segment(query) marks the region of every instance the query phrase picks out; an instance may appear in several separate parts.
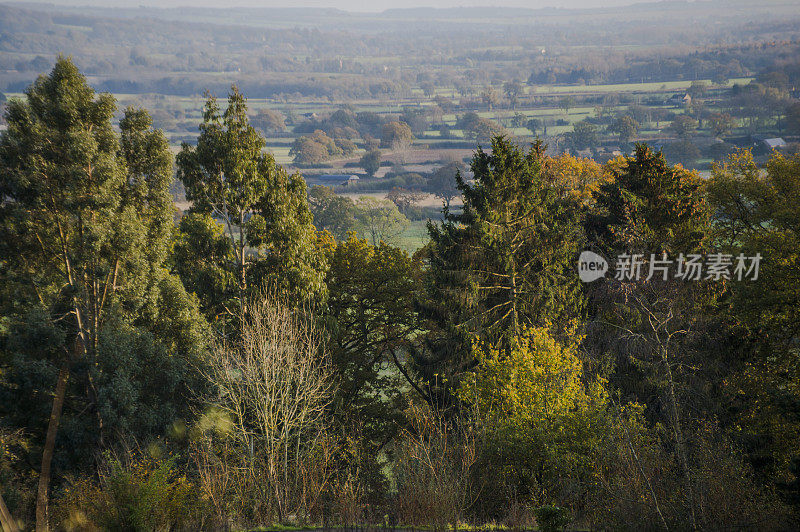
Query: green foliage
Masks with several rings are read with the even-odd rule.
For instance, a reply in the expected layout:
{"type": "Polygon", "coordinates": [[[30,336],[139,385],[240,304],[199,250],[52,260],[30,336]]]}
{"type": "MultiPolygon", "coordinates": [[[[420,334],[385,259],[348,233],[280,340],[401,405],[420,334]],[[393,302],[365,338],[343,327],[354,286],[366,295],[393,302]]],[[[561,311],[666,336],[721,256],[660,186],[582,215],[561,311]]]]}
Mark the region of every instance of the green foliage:
{"type": "Polygon", "coordinates": [[[800,409],[800,390],[797,385],[800,372],[795,350],[798,301],[796,293],[798,264],[797,250],[800,240],[800,229],[797,224],[800,195],[800,157],[773,156],[762,171],[748,151],[733,154],[724,164],[715,166],[708,188],[709,200],[718,215],[713,234],[715,243],[730,254],[752,256],[758,253],[763,257],[757,281],[731,284],[728,312],[749,332],[738,332],[750,338],[738,355],[734,373],[727,379],[726,395],[739,398],[741,405],[736,408],[737,437],[754,440],[750,447],[751,456],[767,478],[789,485],[797,478],[792,469],[798,458],[798,423],[796,414],[800,409]]]}
{"type": "MultiPolygon", "coordinates": [[[[245,98],[234,85],[229,95],[227,108],[222,115],[215,98],[209,96],[204,109],[204,120],[196,148],[185,144],[177,158],[178,176],[184,183],[188,200],[193,202],[190,212],[210,215],[221,220],[234,246],[235,263],[227,269],[237,277],[239,301],[243,301],[251,287],[258,289],[268,285],[286,290],[299,300],[320,298],[324,294],[323,275],[325,265],[321,254],[316,247],[312,216],[308,208],[305,182],[299,174],[289,175],[269,154],[263,153],[264,139],[247,121],[245,98]]],[[[203,302],[209,307],[221,302],[203,302]]],[[[191,264],[182,268],[188,270],[191,264]]]]}
{"type": "Polygon", "coordinates": [[[637,144],[634,155],[610,166],[612,181],[602,185],[596,195],[596,214],[589,215],[587,227],[590,239],[611,255],[621,252],[671,253],[688,252],[696,248],[703,239],[708,217],[708,210],[701,192],[701,181],[697,174],[669,165],[661,153],[652,151],[647,145],[637,144]]]}
{"type": "Polygon", "coordinates": [[[64,490],[59,501],[59,525],[68,530],[115,530],[131,532],[188,527],[191,523],[201,526],[204,511],[203,502],[198,495],[197,488],[179,471],[174,458],[159,459],[143,457],[122,461],[106,456],[107,463],[106,468],[101,474],[99,483],[86,479],[72,483],[64,490]]]}
{"type": "MultiPolygon", "coordinates": [[[[326,161],[334,157],[346,154],[334,139],[330,138],[323,130],[315,130],[311,135],[298,137],[294,142],[290,150],[289,154],[293,156],[295,163],[304,164],[318,164],[326,161]]],[[[352,152],[352,147],[348,150],[352,152]]]]}
{"type": "Polygon", "coordinates": [[[286,120],[283,114],[278,111],[262,108],[252,119],[253,125],[266,133],[273,132],[281,132],[286,130],[286,120]]]}
{"type": "Polygon", "coordinates": [[[213,322],[226,312],[226,308],[234,304],[237,285],[233,270],[235,262],[233,243],[225,234],[223,226],[207,214],[189,213],[181,219],[173,248],[172,260],[175,273],[179,276],[187,290],[198,297],[202,311],[209,321],[213,322]]]}
{"type": "Polygon", "coordinates": [[[471,121],[463,128],[465,137],[475,140],[482,143],[489,143],[493,137],[506,134],[504,128],[493,121],[485,118],[478,118],[477,120],[471,121]]]}
{"type": "Polygon", "coordinates": [[[371,178],[378,170],[380,166],[381,157],[381,153],[379,149],[374,149],[369,151],[360,159],[359,164],[371,178]]]}
{"type": "Polygon", "coordinates": [[[691,138],[695,133],[698,127],[698,121],[684,114],[678,116],[670,123],[669,129],[680,138],[685,140],[691,138]]]}
{"type": "Polygon", "coordinates": [[[563,529],[571,522],[570,513],[568,509],[556,506],[547,505],[536,508],[535,513],[539,529],[543,532],[556,532],[563,529]]]}
{"type": "Polygon", "coordinates": [[[358,232],[367,238],[375,246],[382,242],[392,243],[405,229],[408,225],[409,221],[398,209],[396,205],[389,200],[381,200],[368,196],[362,196],[355,204],[355,214],[358,232]]]}
{"type": "Polygon", "coordinates": [[[381,132],[381,147],[394,150],[409,148],[414,139],[411,129],[406,123],[395,121],[384,125],[381,132]]]}
{"type": "Polygon", "coordinates": [[[445,209],[449,210],[450,203],[452,199],[458,196],[460,192],[457,186],[457,180],[456,175],[463,170],[463,165],[457,162],[452,162],[435,170],[427,181],[427,190],[435,196],[443,201],[445,209]]]}
{"type": "Polygon", "coordinates": [[[639,128],[639,123],[631,117],[626,115],[623,115],[615,120],[608,128],[610,132],[616,132],[619,136],[620,143],[626,144],[635,136],[637,135],[639,128]]]}
{"type": "Polygon", "coordinates": [[[713,135],[716,137],[721,137],[730,133],[737,125],[735,120],[729,113],[718,113],[711,116],[708,120],[709,126],[713,135]]]}
{"type": "Polygon", "coordinates": [[[500,494],[493,499],[487,497],[485,511],[494,516],[502,515],[504,501],[514,496],[521,502],[536,504],[547,502],[549,497],[560,497],[567,503],[570,491],[588,491],[593,469],[592,457],[596,455],[605,426],[608,401],[603,381],[592,379],[584,374],[581,361],[578,357],[578,340],[563,344],[554,339],[545,328],[525,329],[507,349],[478,343],[473,350],[478,364],[463,380],[457,392],[459,398],[474,406],[487,423],[488,454],[484,459],[481,474],[500,494]]]}
{"type": "Polygon", "coordinates": [[[309,207],[314,218],[314,224],[319,231],[325,230],[329,232],[338,240],[346,240],[349,232],[356,228],[356,208],[352,200],[347,197],[338,195],[330,187],[315,185],[309,193],[309,207]]]}
{"type": "Polygon", "coordinates": [[[579,284],[572,262],[583,238],[576,207],[547,184],[542,169],[545,159],[543,145],[537,144],[528,152],[522,151],[504,137],[493,138],[491,155],[479,149],[471,163],[476,183],[470,186],[457,174],[458,187],[465,201],[462,214],[446,213],[442,225],[429,224],[431,243],[428,251],[429,269],[429,311],[440,331],[446,331],[450,340],[459,338],[462,346],[468,341],[465,334],[472,331],[488,340],[518,334],[523,326],[542,326],[550,322],[560,331],[568,330],[583,311],[579,284]]]}
{"type": "Polygon", "coordinates": [[[573,130],[569,135],[569,139],[572,146],[576,149],[582,149],[596,147],[599,143],[597,132],[598,130],[597,126],[586,120],[582,120],[573,124],[573,130]]]}
{"type": "Polygon", "coordinates": [[[331,265],[326,278],[329,294],[323,318],[329,338],[328,344],[339,384],[334,401],[335,412],[339,425],[346,429],[346,434],[357,429],[360,440],[352,444],[363,450],[362,473],[366,479],[371,474],[382,478],[377,452],[385,442],[391,439],[402,422],[402,413],[407,385],[399,372],[407,372],[401,361],[412,343],[417,323],[414,302],[419,265],[403,251],[382,242],[374,246],[350,233],[349,239],[337,245],[330,259],[331,265]]]}
{"type": "MultiPolygon", "coordinates": [[[[85,470],[93,465],[92,458],[104,446],[159,436],[172,422],[187,417],[193,403],[190,390],[197,389],[196,372],[201,365],[208,338],[205,323],[197,309],[197,302],[166,269],[173,229],[173,206],[169,188],[172,178],[172,157],[164,134],[152,128],[148,113],[128,107],[121,118],[118,135],[110,123],[115,111],[114,99],[107,94],[97,96],[71,61],[60,57],[49,75],[40,76],[26,91],[27,100],[15,100],[9,107],[8,128],[0,138],[0,192],[5,200],[0,208],[0,222],[3,289],[2,308],[4,326],[0,348],[0,416],[12,427],[25,429],[33,441],[30,460],[17,464],[22,475],[41,475],[41,488],[51,485],[50,463],[58,480],[65,472],[85,470]],[[41,457],[39,472],[30,465],[41,457]],[[45,428],[51,436],[43,447],[45,428]],[[57,380],[65,385],[52,389],[57,380]]],[[[37,524],[44,527],[39,511],[47,501],[46,489],[37,500],[37,524]]]]}

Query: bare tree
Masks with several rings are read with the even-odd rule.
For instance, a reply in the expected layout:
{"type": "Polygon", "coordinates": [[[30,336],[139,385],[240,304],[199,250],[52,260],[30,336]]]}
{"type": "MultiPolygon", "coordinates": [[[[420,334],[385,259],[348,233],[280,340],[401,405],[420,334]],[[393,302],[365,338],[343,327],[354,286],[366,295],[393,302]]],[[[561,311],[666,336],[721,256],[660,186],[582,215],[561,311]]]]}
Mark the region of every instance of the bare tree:
{"type": "Polygon", "coordinates": [[[326,442],[326,424],[323,415],[332,395],[333,383],[327,354],[321,347],[320,336],[312,321],[271,294],[264,294],[248,301],[246,315],[241,316],[241,337],[233,341],[221,341],[214,346],[207,378],[216,390],[212,404],[227,417],[227,436],[238,452],[233,454],[240,462],[240,470],[256,496],[282,521],[289,515],[307,515],[326,485],[325,478],[310,478],[308,461],[317,459],[326,442]]]}
{"type": "Polygon", "coordinates": [[[408,414],[411,426],[402,432],[399,445],[400,485],[398,504],[405,520],[409,522],[433,522],[442,527],[451,524],[455,531],[463,514],[477,499],[479,490],[473,481],[473,467],[478,459],[481,430],[469,416],[461,414],[448,416],[443,412],[426,404],[422,406],[412,406],[408,414]]]}

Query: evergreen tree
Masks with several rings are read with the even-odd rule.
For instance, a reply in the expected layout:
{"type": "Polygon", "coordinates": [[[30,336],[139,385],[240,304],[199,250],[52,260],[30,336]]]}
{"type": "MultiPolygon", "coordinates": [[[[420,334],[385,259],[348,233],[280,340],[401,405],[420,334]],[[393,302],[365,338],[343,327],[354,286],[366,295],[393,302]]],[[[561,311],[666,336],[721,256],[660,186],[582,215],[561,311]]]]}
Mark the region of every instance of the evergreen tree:
{"type": "MultiPolygon", "coordinates": [[[[228,97],[228,108],[222,113],[215,97],[209,96],[204,109],[204,117],[196,148],[184,143],[177,159],[179,178],[183,181],[191,207],[190,212],[207,214],[221,221],[234,246],[235,263],[233,270],[237,280],[239,301],[243,305],[251,288],[268,284],[289,292],[298,300],[317,298],[324,294],[324,259],[316,245],[315,232],[307,202],[305,182],[299,174],[290,175],[274,161],[272,155],[264,152],[265,140],[248,122],[246,100],[234,85],[228,97]]],[[[221,302],[203,302],[208,307],[221,302]]]]}
{"type": "Polygon", "coordinates": [[[121,138],[110,124],[116,106],[110,94],[96,95],[71,61],[60,56],[50,74],[42,76],[26,90],[27,100],[12,100],[7,109],[8,130],[0,137],[0,219],[4,318],[9,322],[3,358],[13,363],[2,389],[5,414],[35,433],[46,426],[36,506],[37,530],[48,529],[47,506],[52,464],[62,412],[74,443],[64,451],[85,462],[90,461],[92,450],[123,427],[138,426],[141,434],[151,433],[174,421],[176,402],[188,407],[177,392],[187,376],[187,361],[202,348],[204,331],[193,301],[164,269],[172,228],[172,206],[168,188],[171,177],[171,155],[164,135],[150,128],[150,119],[145,112],[128,109],[120,124],[121,138]],[[112,352],[149,361],[143,367],[152,373],[156,359],[164,363],[173,356],[174,373],[164,367],[162,375],[170,375],[173,385],[141,395],[144,373],[117,369],[112,352]],[[148,405],[156,409],[160,403],[162,415],[150,412],[148,421],[132,419],[148,405]],[[133,342],[119,345],[108,338],[120,334],[133,342]],[[54,397],[49,415],[45,408],[51,393],[54,397]],[[26,410],[32,397],[36,406],[26,410]]]}
{"type": "Polygon", "coordinates": [[[698,247],[703,237],[708,218],[707,208],[701,190],[701,181],[697,174],[678,167],[670,166],[660,152],[654,152],[645,144],[637,144],[634,155],[608,165],[612,179],[601,186],[595,196],[595,211],[587,219],[587,233],[591,243],[610,254],[620,251],[646,253],[687,253],[698,247]]]}
{"type": "Polygon", "coordinates": [[[583,305],[574,263],[583,239],[576,206],[546,183],[543,173],[544,147],[539,141],[526,153],[503,137],[495,137],[489,154],[478,148],[471,165],[475,178],[475,185],[467,184],[459,172],[456,177],[464,202],[463,213],[454,214],[445,209],[445,221],[440,225],[429,223],[431,243],[427,251],[429,263],[428,290],[426,314],[434,325],[431,337],[432,359],[422,363],[442,369],[442,363],[454,370],[463,365],[470,335],[476,334],[486,340],[505,344],[525,327],[552,325],[558,334],[571,330],[582,313],[583,305]]]}

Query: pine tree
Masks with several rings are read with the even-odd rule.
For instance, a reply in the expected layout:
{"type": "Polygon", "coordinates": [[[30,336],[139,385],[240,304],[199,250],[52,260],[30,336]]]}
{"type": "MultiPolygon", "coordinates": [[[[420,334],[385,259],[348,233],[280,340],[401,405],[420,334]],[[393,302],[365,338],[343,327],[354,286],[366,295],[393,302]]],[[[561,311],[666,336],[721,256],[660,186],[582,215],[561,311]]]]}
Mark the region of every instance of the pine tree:
{"type": "Polygon", "coordinates": [[[495,137],[490,154],[478,148],[471,165],[475,177],[474,184],[468,184],[459,172],[456,179],[464,200],[463,213],[454,214],[445,209],[445,220],[441,225],[429,224],[431,243],[428,251],[429,269],[427,314],[440,334],[431,334],[432,359],[422,363],[440,369],[444,366],[457,371],[470,351],[468,343],[471,334],[504,346],[525,327],[552,326],[558,335],[570,331],[583,312],[582,296],[574,265],[583,237],[576,206],[547,184],[543,174],[544,146],[538,141],[527,153],[503,137],[495,137]]]}

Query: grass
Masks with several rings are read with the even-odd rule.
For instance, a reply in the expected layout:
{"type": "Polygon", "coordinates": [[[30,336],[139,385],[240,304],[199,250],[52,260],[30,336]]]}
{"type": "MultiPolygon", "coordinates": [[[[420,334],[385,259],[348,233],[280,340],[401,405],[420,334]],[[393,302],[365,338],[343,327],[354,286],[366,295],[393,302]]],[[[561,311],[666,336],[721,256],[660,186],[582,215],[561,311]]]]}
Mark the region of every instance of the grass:
{"type": "Polygon", "coordinates": [[[411,254],[424,246],[428,241],[427,220],[420,220],[416,221],[412,221],[409,225],[392,243],[411,254]]]}
{"type": "MultiPolygon", "coordinates": [[[[591,85],[567,85],[545,86],[536,86],[532,87],[531,94],[543,95],[550,93],[593,93],[602,92],[606,93],[621,92],[648,92],[673,91],[685,89],[691,86],[693,80],[683,80],[679,81],[617,84],[591,85]]],[[[738,83],[748,83],[754,78],[737,78],[729,81],[729,84],[738,83]]],[[[711,80],[700,80],[705,82],[711,85],[711,80]]]]}

